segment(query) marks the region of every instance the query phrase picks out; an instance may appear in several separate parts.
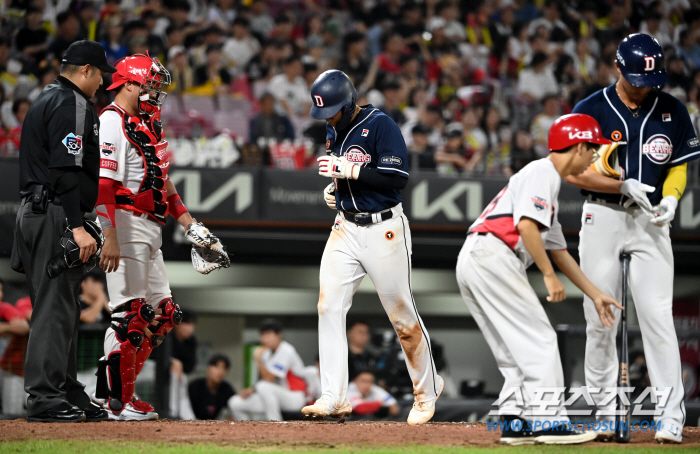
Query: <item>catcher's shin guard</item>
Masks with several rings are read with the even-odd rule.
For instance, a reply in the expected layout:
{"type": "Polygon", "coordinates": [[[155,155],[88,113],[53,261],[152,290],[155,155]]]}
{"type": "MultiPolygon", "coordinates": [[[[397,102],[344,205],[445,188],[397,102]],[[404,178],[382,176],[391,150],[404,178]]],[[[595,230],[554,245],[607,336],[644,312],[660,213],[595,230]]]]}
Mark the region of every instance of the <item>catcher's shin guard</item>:
{"type": "Polygon", "coordinates": [[[154,348],[159,346],[163,341],[166,335],[171,331],[174,326],[179,325],[182,319],[182,313],[179,305],[170,298],[166,298],[159,302],[155,311],[156,317],[150,329],[152,335],[145,338],[136,356],[136,375],[138,375],[142,369],[145,362],[148,358],[154,348]]]}
{"type": "Polygon", "coordinates": [[[108,374],[110,383],[109,406],[112,411],[120,411],[125,403],[131,401],[133,397],[135,380],[137,375],[136,366],[136,357],[137,351],[143,344],[146,327],[156,318],[152,307],[146,303],[142,298],[131,300],[115,310],[120,312],[124,311],[128,313],[123,317],[113,317],[112,329],[114,329],[119,345],[119,350],[111,352],[107,359],[108,374]]]}

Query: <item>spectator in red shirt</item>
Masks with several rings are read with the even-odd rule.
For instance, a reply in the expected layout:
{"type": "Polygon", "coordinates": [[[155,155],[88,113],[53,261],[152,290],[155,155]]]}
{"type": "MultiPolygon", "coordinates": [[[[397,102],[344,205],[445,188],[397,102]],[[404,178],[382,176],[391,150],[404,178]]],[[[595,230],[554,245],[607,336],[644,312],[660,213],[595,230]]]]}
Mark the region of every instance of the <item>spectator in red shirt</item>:
{"type": "Polygon", "coordinates": [[[29,325],[28,320],[25,316],[27,311],[24,306],[19,309],[11,304],[3,301],[3,284],[0,279],[0,336],[9,337],[10,341],[0,361],[0,369],[17,376],[24,376],[24,357],[26,350],[27,340],[27,336],[29,332],[29,325]]]}

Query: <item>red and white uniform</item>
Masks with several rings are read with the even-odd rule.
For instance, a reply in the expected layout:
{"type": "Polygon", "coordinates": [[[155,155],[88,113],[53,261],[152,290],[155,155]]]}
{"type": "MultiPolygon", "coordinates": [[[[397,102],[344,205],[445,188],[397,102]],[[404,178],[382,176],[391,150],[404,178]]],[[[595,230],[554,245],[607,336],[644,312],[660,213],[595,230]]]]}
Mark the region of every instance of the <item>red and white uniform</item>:
{"type": "MultiPolygon", "coordinates": [[[[106,274],[110,298],[110,311],[134,298],[143,298],[154,307],[165,298],[170,298],[171,294],[160,247],[162,243],[160,220],[154,214],[139,206],[126,203],[115,203],[114,219],[121,255],[118,270],[106,274]]],[[[148,164],[144,155],[129,139],[125,131],[124,111],[112,103],[100,116],[100,139],[101,161],[100,169],[101,187],[105,182],[105,178],[111,180],[118,202],[124,197],[133,200],[143,196],[143,185],[146,180],[148,164]]],[[[167,180],[167,172],[169,165],[165,152],[166,142],[161,140],[155,155],[163,161],[156,164],[163,174],[163,181],[167,180]]],[[[98,201],[98,215],[105,209],[98,201]]],[[[165,202],[165,194],[163,189],[161,199],[165,202]]],[[[100,216],[100,220],[104,223],[104,216],[100,216]]]]}
{"type": "Polygon", "coordinates": [[[456,270],[458,282],[463,299],[481,330],[494,355],[505,380],[500,397],[505,399],[500,406],[501,414],[519,414],[530,420],[567,420],[563,402],[548,409],[559,411],[553,416],[531,415],[528,405],[536,397],[535,389],[545,387],[564,387],[564,380],[557,343],[557,337],[535,292],[527,281],[526,268],[534,262],[525,248],[516,226],[524,216],[537,221],[542,225],[541,235],[546,249],[561,250],[567,248],[557,217],[557,199],[562,179],[550,160],[545,158],[530,163],[510,179],[509,183],[496,197],[470,229],[467,239],[460,253],[456,270]],[[512,388],[521,389],[524,401],[518,402],[512,388]]]}
{"type": "Polygon", "coordinates": [[[254,386],[255,392],[247,398],[242,398],[238,395],[234,395],[228,402],[229,408],[235,420],[244,420],[264,418],[273,421],[282,421],[282,411],[299,412],[306,402],[306,384],[300,377],[305,376],[305,367],[294,346],[283,340],[274,352],[268,349],[261,355],[261,361],[267,370],[279,378],[274,382],[259,380],[254,386]]]}

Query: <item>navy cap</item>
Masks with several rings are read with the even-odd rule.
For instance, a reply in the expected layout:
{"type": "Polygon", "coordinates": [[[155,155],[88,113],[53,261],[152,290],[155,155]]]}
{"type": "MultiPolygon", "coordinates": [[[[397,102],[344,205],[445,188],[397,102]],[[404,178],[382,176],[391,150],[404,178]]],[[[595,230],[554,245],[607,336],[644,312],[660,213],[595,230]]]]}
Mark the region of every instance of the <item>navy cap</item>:
{"type": "Polygon", "coordinates": [[[107,73],[114,73],[118,70],[108,63],[104,48],[98,42],[87,40],[81,40],[71,44],[66,51],[61,62],[64,64],[80,66],[89,65],[94,66],[107,73]]]}
{"type": "Polygon", "coordinates": [[[661,87],[666,83],[667,77],[667,73],[664,64],[664,53],[662,47],[656,39],[646,34],[638,33],[630,35],[621,42],[617,50],[616,59],[619,68],[624,78],[632,85],[636,87],[661,87]]]}

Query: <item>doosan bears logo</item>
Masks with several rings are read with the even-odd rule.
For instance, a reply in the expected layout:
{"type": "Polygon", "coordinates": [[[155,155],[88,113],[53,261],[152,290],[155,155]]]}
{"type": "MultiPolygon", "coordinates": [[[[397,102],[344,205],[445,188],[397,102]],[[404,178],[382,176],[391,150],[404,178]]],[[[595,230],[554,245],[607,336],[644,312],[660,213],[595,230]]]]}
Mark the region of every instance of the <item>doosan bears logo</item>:
{"type": "Polygon", "coordinates": [[[371,162],[371,157],[361,146],[353,145],[346,151],[344,155],[346,159],[350,162],[361,164],[363,166],[371,162]]]}
{"type": "Polygon", "coordinates": [[[661,134],[657,134],[650,137],[642,147],[642,153],[653,162],[657,164],[664,164],[670,160],[673,150],[673,146],[670,140],[666,135],[661,134]]]}

